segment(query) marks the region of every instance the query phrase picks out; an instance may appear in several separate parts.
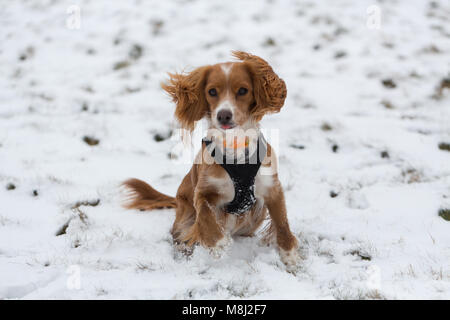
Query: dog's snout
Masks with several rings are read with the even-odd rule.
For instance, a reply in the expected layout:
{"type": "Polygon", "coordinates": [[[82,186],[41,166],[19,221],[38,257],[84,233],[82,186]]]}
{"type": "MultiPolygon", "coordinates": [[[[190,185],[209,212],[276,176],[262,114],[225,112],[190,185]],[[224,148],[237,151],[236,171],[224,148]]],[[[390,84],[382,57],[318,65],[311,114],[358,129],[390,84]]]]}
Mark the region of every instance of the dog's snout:
{"type": "Polygon", "coordinates": [[[232,113],[230,110],[226,109],[222,110],[220,110],[217,115],[217,119],[219,123],[223,125],[228,124],[231,122],[232,118],[232,113]]]}

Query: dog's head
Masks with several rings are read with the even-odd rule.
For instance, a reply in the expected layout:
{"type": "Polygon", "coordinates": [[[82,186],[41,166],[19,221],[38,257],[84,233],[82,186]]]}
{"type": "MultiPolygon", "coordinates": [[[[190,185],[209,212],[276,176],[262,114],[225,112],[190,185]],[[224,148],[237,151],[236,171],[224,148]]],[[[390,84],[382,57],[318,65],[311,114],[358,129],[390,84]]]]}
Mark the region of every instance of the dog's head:
{"type": "Polygon", "coordinates": [[[192,131],[196,121],[206,117],[213,128],[225,131],[234,128],[246,129],[260,121],[265,114],[279,112],[284,103],[287,91],[284,81],[277,76],[267,62],[259,57],[240,51],[234,51],[233,55],[241,61],[232,62],[200,67],[187,74],[171,74],[168,83],[162,84],[163,89],[171,95],[176,105],[175,117],[180,121],[183,128],[192,131]]]}

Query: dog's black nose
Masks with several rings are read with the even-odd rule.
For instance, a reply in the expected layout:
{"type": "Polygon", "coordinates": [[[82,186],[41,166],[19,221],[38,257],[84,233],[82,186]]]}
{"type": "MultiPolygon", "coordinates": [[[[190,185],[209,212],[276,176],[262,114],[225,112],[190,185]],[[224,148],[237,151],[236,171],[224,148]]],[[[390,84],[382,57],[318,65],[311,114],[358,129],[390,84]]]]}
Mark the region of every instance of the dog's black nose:
{"type": "Polygon", "coordinates": [[[218,121],[221,125],[225,125],[230,123],[232,118],[232,113],[230,110],[226,109],[219,111],[217,115],[217,119],[218,121]]]}

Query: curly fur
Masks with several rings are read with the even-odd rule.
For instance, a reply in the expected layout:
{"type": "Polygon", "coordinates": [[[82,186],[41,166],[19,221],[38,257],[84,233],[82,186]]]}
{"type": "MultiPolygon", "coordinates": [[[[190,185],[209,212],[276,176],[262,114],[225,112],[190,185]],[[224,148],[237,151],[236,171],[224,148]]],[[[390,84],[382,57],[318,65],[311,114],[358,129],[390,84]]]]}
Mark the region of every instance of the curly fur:
{"type": "Polygon", "coordinates": [[[172,98],[172,99],[176,104],[175,116],[183,128],[192,132],[195,126],[195,122],[203,118],[208,111],[208,106],[206,102],[204,90],[207,74],[211,66],[205,66],[196,69],[191,72],[186,74],[182,73],[169,73],[169,79],[168,83],[162,83],[161,86],[172,98]]]}
{"type": "Polygon", "coordinates": [[[256,121],[261,120],[264,115],[268,113],[278,113],[284,104],[285,99],[287,95],[287,91],[285,83],[281,78],[279,78],[272,68],[266,61],[259,57],[242,51],[232,51],[233,56],[247,64],[251,73],[253,74],[254,95],[255,95],[256,104],[252,110],[252,114],[256,121]]]}

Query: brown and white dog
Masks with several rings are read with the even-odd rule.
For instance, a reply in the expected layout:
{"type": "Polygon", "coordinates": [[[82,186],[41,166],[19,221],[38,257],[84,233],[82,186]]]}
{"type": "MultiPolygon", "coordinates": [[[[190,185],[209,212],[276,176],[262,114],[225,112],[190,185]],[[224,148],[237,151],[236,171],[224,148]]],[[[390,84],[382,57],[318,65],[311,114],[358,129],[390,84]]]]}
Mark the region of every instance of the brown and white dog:
{"type": "MultiPolygon", "coordinates": [[[[141,180],[133,179],[125,181],[124,185],[129,192],[129,201],[125,206],[132,209],[148,210],[171,207],[176,208],[176,216],[171,232],[175,244],[179,247],[190,249],[197,244],[203,245],[214,253],[220,252],[230,244],[232,236],[253,236],[269,214],[270,222],[263,238],[269,244],[275,237],[281,259],[290,270],[298,264],[298,241],[289,228],[283,190],[278,178],[276,159],[272,147],[267,143],[266,156],[254,180],[254,195],[257,202],[245,213],[240,215],[228,214],[223,206],[233,200],[235,192],[233,181],[221,165],[214,162],[204,144],[195,161],[179,187],[175,198],[162,194],[141,180]]],[[[176,105],[175,116],[183,128],[192,132],[196,121],[206,118],[209,124],[209,134],[217,141],[223,141],[225,135],[238,129],[245,130],[252,129],[259,133],[259,122],[265,114],[279,112],[284,103],[287,91],[284,81],[276,75],[269,64],[259,57],[236,50],[232,55],[241,61],[222,63],[200,67],[187,74],[171,74],[168,83],[162,84],[162,88],[169,93],[176,105]]],[[[224,141],[225,154],[230,149],[224,141]]]]}

